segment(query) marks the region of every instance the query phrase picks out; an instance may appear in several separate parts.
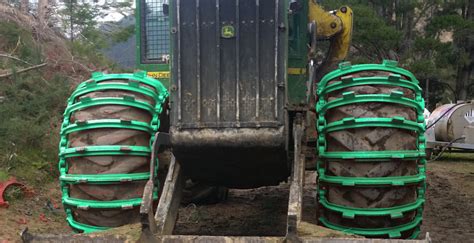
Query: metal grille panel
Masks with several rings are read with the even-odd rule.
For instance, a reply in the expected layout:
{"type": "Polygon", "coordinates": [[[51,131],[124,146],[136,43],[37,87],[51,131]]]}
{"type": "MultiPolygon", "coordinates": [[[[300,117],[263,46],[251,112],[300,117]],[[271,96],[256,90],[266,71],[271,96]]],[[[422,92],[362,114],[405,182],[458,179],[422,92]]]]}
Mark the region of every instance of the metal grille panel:
{"type": "Polygon", "coordinates": [[[163,4],[166,0],[142,0],[141,5],[142,17],[141,25],[142,63],[165,63],[169,58],[170,37],[169,30],[169,23],[168,16],[163,15],[163,4]]]}

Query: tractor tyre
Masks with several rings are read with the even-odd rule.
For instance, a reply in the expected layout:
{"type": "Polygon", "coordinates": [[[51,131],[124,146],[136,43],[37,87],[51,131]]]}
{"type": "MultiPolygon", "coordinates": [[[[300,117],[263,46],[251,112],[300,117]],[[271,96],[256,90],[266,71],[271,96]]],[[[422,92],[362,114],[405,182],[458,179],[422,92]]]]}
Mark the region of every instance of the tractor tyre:
{"type": "MultiPolygon", "coordinates": [[[[398,151],[417,150],[417,142],[418,136],[417,132],[397,128],[377,127],[362,127],[336,131],[325,134],[327,152],[331,152],[372,151],[398,151]]],[[[414,203],[418,197],[418,185],[394,186],[390,185],[364,186],[353,185],[349,186],[320,182],[319,187],[325,190],[325,198],[329,203],[347,208],[391,208],[414,203]]],[[[328,159],[323,161],[321,165],[325,170],[326,175],[336,177],[350,177],[369,178],[415,176],[419,171],[419,160],[408,160],[392,159],[388,161],[367,161],[363,162],[347,159],[328,159]]],[[[352,103],[327,110],[325,117],[327,124],[349,118],[385,118],[402,117],[406,120],[417,122],[417,110],[408,107],[400,104],[380,102],[369,102],[365,103],[352,103]]],[[[416,210],[404,213],[401,217],[379,216],[364,216],[348,217],[339,212],[330,210],[320,206],[319,214],[332,224],[346,228],[373,229],[380,229],[400,226],[412,222],[417,214],[416,210]]],[[[354,95],[387,94],[394,92],[402,92],[404,97],[415,100],[415,93],[411,89],[389,85],[376,84],[347,87],[325,94],[323,98],[328,102],[340,98],[352,91],[354,95]]],[[[395,74],[387,71],[362,71],[350,74],[354,79],[358,77],[380,77],[389,76],[395,74]]],[[[415,229],[411,229],[403,232],[400,238],[406,238],[411,236],[415,229]]],[[[328,86],[340,80],[341,76],[327,82],[328,86]]],[[[402,79],[410,80],[402,75],[402,79]]]]}
{"type": "MultiPolygon", "coordinates": [[[[146,77],[144,72],[132,74],[110,74],[94,73],[91,79],[79,85],[68,101],[61,132],[60,153],[60,161],[59,166],[61,175],[60,179],[63,196],[63,203],[66,211],[68,223],[77,231],[87,233],[138,222],[140,218],[139,210],[145,186],[150,176],[150,164],[158,161],[150,161],[152,138],[160,126],[159,118],[167,95],[166,89],[159,81],[146,77]]],[[[158,198],[158,190],[154,190],[154,200],[158,198]]],[[[156,183],[158,187],[157,177],[153,177],[156,183]]]]}
{"type": "MultiPolygon", "coordinates": [[[[148,172],[150,167],[149,158],[137,156],[95,156],[93,157],[80,157],[68,159],[69,174],[124,174],[148,172]]],[[[145,132],[133,130],[110,128],[102,128],[73,133],[69,135],[70,147],[78,147],[104,145],[117,145],[150,146],[150,134],[145,132]]],[[[146,181],[139,181],[128,183],[120,183],[109,185],[76,184],[70,186],[70,196],[79,199],[103,201],[120,200],[136,198],[141,198],[146,181]]],[[[139,222],[139,208],[135,207],[130,209],[109,209],[103,210],[93,209],[83,210],[79,209],[73,210],[74,216],[77,221],[88,225],[106,227],[115,227],[130,223],[139,222]]],[[[97,106],[75,112],[71,117],[71,122],[107,119],[116,119],[134,121],[150,122],[152,118],[150,114],[137,108],[117,105],[97,106]]],[[[128,91],[107,90],[96,92],[92,92],[77,98],[113,97],[117,98],[130,96],[153,105],[155,101],[143,95],[128,91]]],[[[117,82],[117,80],[111,80],[106,82],[117,82]]]]}

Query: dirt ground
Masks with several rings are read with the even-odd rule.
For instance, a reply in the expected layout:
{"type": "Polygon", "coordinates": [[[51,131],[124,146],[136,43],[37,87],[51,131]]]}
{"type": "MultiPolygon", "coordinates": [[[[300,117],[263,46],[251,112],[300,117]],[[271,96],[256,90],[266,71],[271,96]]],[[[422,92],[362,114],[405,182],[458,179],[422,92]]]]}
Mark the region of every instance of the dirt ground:
{"type": "MultiPolygon", "coordinates": [[[[227,202],[211,205],[199,206],[192,204],[180,208],[174,234],[191,235],[217,235],[240,236],[284,236],[286,232],[286,221],[288,205],[289,189],[289,183],[282,183],[278,186],[270,187],[265,187],[247,190],[230,190],[227,202]]],[[[316,177],[314,172],[307,172],[306,177],[304,199],[304,222],[297,233],[301,236],[332,237],[356,237],[350,235],[324,228],[316,225],[316,218],[315,185],[316,177]]]]}
{"type": "MultiPolygon", "coordinates": [[[[178,221],[174,234],[230,235],[265,236],[285,234],[286,214],[289,188],[286,183],[276,187],[271,187],[248,190],[231,190],[229,194],[229,200],[225,203],[207,206],[189,205],[180,209],[178,221]]],[[[474,242],[474,154],[448,154],[439,160],[428,164],[427,181],[428,185],[422,230],[419,238],[424,238],[428,231],[433,242],[474,242]]],[[[316,205],[314,200],[315,176],[306,175],[306,179],[304,203],[304,220],[310,224],[315,223],[316,205]]],[[[312,227],[309,231],[317,230],[319,235],[328,237],[341,236],[341,233],[321,228],[312,227]]]]}
{"type": "MultiPolygon", "coordinates": [[[[61,195],[58,182],[51,182],[40,188],[33,188],[33,194],[30,196],[26,196],[20,195],[13,200],[9,201],[9,208],[0,208],[0,243],[13,242],[19,242],[20,240],[19,234],[23,229],[27,228],[31,231],[39,233],[67,233],[71,231],[65,220],[65,214],[61,204],[61,195]]],[[[11,188],[9,190],[17,190],[17,188],[11,188]]],[[[12,193],[11,191],[7,193],[12,193]]]]}
{"type": "Polygon", "coordinates": [[[428,231],[434,242],[474,242],[474,154],[452,154],[444,157],[439,161],[428,164],[428,177],[427,181],[428,185],[422,230],[422,236],[428,231]]]}
{"type": "Polygon", "coordinates": [[[279,186],[281,187],[261,188],[249,190],[231,190],[229,193],[228,201],[214,205],[198,206],[191,204],[180,209],[177,223],[174,234],[178,234],[191,235],[197,232],[202,235],[223,235],[244,236],[242,235],[254,236],[258,235],[265,236],[279,236],[284,235],[287,209],[288,195],[288,186],[279,186]]]}
{"type": "MultiPolygon", "coordinates": [[[[251,236],[281,236],[285,234],[286,214],[289,189],[287,184],[283,183],[279,186],[254,189],[250,190],[230,190],[228,202],[214,205],[200,206],[191,204],[180,208],[175,234],[251,236]]],[[[439,161],[428,163],[428,187],[421,238],[428,232],[434,242],[474,242],[474,154],[452,154],[442,157],[439,161]]],[[[46,185],[41,188],[34,188],[35,194],[31,197],[20,198],[10,201],[10,208],[0,208],[0,242],[19,242],[19,232],[27,226],[32,233],[72,233],[65,221],[65,215],[60,204],[60,193],[57,181],[46,185]]],[[[307,175],[307,181],[304,200],[304,218],[306,222],[300,234],[333,237],[348,236],[314,225],[315,219],[314,183],[315,179],[314,175],[307,175]]]]}

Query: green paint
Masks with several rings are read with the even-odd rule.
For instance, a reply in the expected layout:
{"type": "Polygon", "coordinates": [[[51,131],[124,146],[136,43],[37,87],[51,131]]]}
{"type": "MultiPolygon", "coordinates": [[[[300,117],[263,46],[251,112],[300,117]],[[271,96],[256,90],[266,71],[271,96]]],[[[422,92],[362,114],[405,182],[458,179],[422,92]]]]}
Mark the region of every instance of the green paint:
{"type": "Polygon", "coordinates": [[[151,174],[148,172],[142,172],[144,173],[122,174],[101,174],[97,175],[91,174],[93,175],[69,174],[64,174],[60,176],[60,180],[65,183],[72,184],[80,184],[84,183],[93,184],[108,184],[119,181],[121,182],[140,181],[147,180],[151,174]]]}
{"type": "MultiPolygon", "coordinates": [[[[142,198],[136,198],[125,200],[100,201],[90,200],[86,200],[68,197],[63,197],[62,201],[64,205],[75,207],[82,209],[114,209],[129,208],[136,207],[141,205],[142,198]]],[[[159,199],[156,191],[153,196],[154,199],[159,199]]]]}
{"type": "Polygon", "coordinates": [[[422,216],[418,216],[411,222],[400,226],[389,228],[376,229],[364,228],[348,228],[330,223],[328,220],[322,217],[319,219],[322,224],[329,228],[347,233],[351,233],[361,235],[376,237],[383,237],[387,235],[391,238],[397,238],[401,236],[401,233],[409,230],[416,229],[408,239],[416,239],[419,233],[420,233],[419,228],[422,220],[422,216]]]}
{"type": "MultiPolygon", "coordinates": [[[[142,44],[142,33],[141,29],[142,25],[142,6],[145,0],[136,0],[135,19],[135,23],[136,45],[135,47],[136,51],[136,68],[139,70],[143,70],[147,72],[170,72],[170,63],[162,63],[154,62],[152,63],[144,61],[144,57],[142,55],[142,51],[145,47],[142,44]]],[[[170,82],[168,78],[161,78],[157,79],[166,87],[169,87],[170,82]]],[[[171,16],[168,17],[171,18],[171,16]]]]}
{"type": "Polygon", "coordinates": [[[150,104],[146,102],[137,100],[133,97],[129,97],[115,98],[105,97],[89,98],[83,98],[79,100],[79,101],[68,106],[64,113],[64,116],[70,116],[72,113],[92,107],[96,106],[111,105],[117,105],[128,106],[144,110],[151,114],[155,113],[154,107],[150,104]]]}
{"type": "Polygon", "coordinates": [[[406,204],[407,205],[398,206],[390,208],[355,208],[339,206],[339,205],[328,202],[326,198],[318,200],[322,205],[330,210],[342,213],[343,217],[346,218],[353,219],[357,216],[389,216],[393,219],[399,218],[403,217],[403,214],[409,212],[416,210],[424,204],[425,200],[423,199],[419,199],[412,203],[406,204]]]}
{"type": "MultiPolygon", "coordinates": [[[[287,68],[294,68],[306,70],[307,68],[308,56],[308,37],[307,28],[308,22],[307,18],[308,14],[308,5],[303,3],[303,8],[297,12],[288,16],[288,24],[289,28],[288,35],[288,61],[287,68]]],[[[289,110],[301,108],[307,108],[307,92],[308,70],[304,73],[300,74],[287,74],[288,79],[287,88],[289,110]]]]}

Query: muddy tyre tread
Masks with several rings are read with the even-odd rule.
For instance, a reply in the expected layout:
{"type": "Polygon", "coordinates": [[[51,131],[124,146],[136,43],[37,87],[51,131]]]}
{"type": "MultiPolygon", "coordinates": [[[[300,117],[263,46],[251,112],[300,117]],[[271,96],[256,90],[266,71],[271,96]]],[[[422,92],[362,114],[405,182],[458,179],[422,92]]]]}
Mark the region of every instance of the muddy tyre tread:
{"type": "MultiPolygon", "coordinates": [[[[375,209],[385,209],[412,204],[422,199],[424,190],[420,190],[425,183],[403,186],[381,185],[360,186],[354,185],[341,185],[324,182],[318,179],[318,201],[325,202],[319,205],[319,217],[323,218],[325,222],[349,229],[361,229],[374,230],[386,228],[394,228],[409,224],[417,220],[421,213],[421,208],[405,213],[395,218],[390,215],[368,216],[357,215],[350,217],[341,213],[325,208],[322,204],[328,203],[344,207],[349,211],[353,208],[370,210],[375,209]]],[[[393,151],[394,155],[398,151],[412,151],[420,149],[418,141],[420,136],[419,132],[411,131],[397,128],[373,127],[348,129],[324,134],[324,151],[329,152],[380,151],[393,151]]],[[[419,169],[424,166],[422,159],[416,160],[406,160],[400,159],[361,161],[342,159],[319,159],[318,166],[318,171],[326,176],[341,178],[371,178],[415,176],[425,172],[419,169]]],[[[419,122],[419,111],[400,104],[380,102],[367,102],[342,105],[328,110],[324,112],[325,125],[348,118],[384,118],[401,117],[408,121],[419,122]]],[[[352,85],[335,91],[324,93],[319,99],[327,103],[345,96],[350,92],[354,95],[372,95],[402,93],[405,98],[415,100],[418,95],[415,90],[392,85],[374,84],[376,85],[365,84],[356,86],[352,85]]],[[[331,85],[350,75],[352,79],[370,77],[392,77],[400,74],[384,70],[365,70],[339,76],[331,74],[333,78],[326,81],[326,85],[331,85]]],[[[380,235],[376,237],[410,238],[418,231],[418,226],[412,229],[390,235],[380,235]]],[[[410,76],[401,76],[402,79],[410,80],[410,76]]]]}
{"type": "Polygon", "coordinates": [[[93,76],[92,81],[80,84],[69,100],[68,108],[81,103],[90,102],[108,98],[125,101],[118,104],[108,103],[85,106],[81,109],[66,109],[62,132],[60,158],[61,178],[66,178],[70,175],[82,175],[82,181],[74,181],[73,177],[61,180],[62,191],[69,224],[76,230],[80,232],[91,232],[132,223],[139,221],[139,205],[131,204],[132,201],[141,200],[143,190],[148,177],[144,179],[144,173],[149,173],[150,163],[150,154],[153,135],[157,130],[159,126],[158,118],[164,99],[167,95],[166,90],[157,80],[152,80],[141,74],[133,74],[111,75],[102,74],[93,76]],[[90,183],[85,178],[89,175],[102,175],[108,175],[109,181],[97,183],[90,183]],[[145,102],[154,110],[139,109],[140,106],[127,105],[136,101],[145,102]],[[84,155],[69,157],[63,152],[72,149],[83,151],[84,155]],[[80,124],[90,124],[90,121],[101,121],[106,126],[96,127],[87,127],[80,124]],[[148,127],[147,132],[131,125],[134,120],[148,127]],[[89,149],[102,148],[104,153],[91,155],[89,149]],[[154,99],[139,91],[146,90],[146,94],[152,92],[162,99],[154,99]],[[121,89],[96,89],[100,85],[111,87],[118,87],[121,89]],[[79,130],[66,133],[71,126],[78,126],[79,130]],[[153,82],[158,83],[152,87],[153,82]],[[89,82],[95,82],[92,86],[89,82]],[[70,204],[74,202],[79,205],[70,204]]]}

